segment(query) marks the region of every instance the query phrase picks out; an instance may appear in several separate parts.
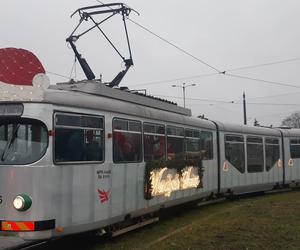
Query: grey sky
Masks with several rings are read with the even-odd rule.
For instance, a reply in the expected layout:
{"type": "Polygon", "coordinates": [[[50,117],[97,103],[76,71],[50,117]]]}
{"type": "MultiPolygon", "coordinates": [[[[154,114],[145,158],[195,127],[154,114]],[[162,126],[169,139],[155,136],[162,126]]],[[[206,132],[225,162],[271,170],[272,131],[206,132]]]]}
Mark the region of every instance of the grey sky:
{"type": "MultiPolygon", "coordinates": [[[[300,57],[300,35],[298,29],[300,21],[300,2],[296,0],[226,0],[199,0],[179,1],[169,0],[159,1],[129,0],[124,2],[141,13],[140,17],[132,13],[131,18],[194,55],[222,71],[234,68],[300,57]]],[[[146,83],[193,76],[216,72],[161,41],[130,22],[128,26],[130,35],[135,66],[128,73],[121,85],[135,89],[146,88],[149,94],[165,96],[177,96],[181,99],[168,98],[183,106],[182,93],[179,88],[172,88],[171,84],[196,83],[197,86],[187,88],[187,104],[195,115],[205,114],[208,118],[229,122],[242,123],[242,104],[204,102],[188,98],[240,102],[244,90],[250,103],[299,104],[299,105],[260,105],[248,104],[247,109],[250,124],[256,118],[264,125],[279,125],[280,121],[291,112],[300,109],[299,97],[300,89],[272,85],[221,75],[144,85],[146,83]]],[[[69,76],[74,60],[73,52],[66,46],[65,39],[77,24],[79,18],[70,19],[70,14],[79,7],[97,4],[95,0],[84,1],[76,0],[8,0],[1,0],[0,28],[1,36],[0,47],[18,47],[33,51],[41,60],[47,71],[69,76]]],[[[122,69],[122,63],[120,59],[96,31],[78,42],[78,48],[88,61],[98,77],[101,72],[105,81],[111,80],[116,73],[122,69]]],[[[298,71],[300,60],[288,63],[231,72],[239,75],[300,86],[298,71]]],[[[103,27],[108,33],[123,49],[123,32],[120,20],[118,18],[103,27]]],[[[50,74],[52,83],[66,80],[50,74]]],[[[80,68],[77,64],[77,79],[83,78],[80,68]]]]}

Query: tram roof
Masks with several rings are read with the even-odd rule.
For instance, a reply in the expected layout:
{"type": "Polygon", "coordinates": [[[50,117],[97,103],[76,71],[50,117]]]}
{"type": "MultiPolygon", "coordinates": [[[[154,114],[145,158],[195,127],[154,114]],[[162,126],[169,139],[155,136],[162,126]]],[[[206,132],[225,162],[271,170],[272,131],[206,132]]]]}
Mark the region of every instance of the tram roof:
{"type": "Polygon", "coordinates": [[[113,89],[106,87],[101,87],[104,91],[100,94],[97,95],[89,93],[94,89],[91,83],[86,90],[87,85],[74,87],[62,85],[55,86],[51,86],[50,90],[46,91],[45,90],[43,102],[58,105],[80,108],[99,110],[127,115],[142,117],[155,121],[160,122],[162,121],[175,123],[179,125],[210,129],[215,129],[215,126],[213,122],[203,119],[196,118],[191,116],[191,111],[165,102],[153,99],[149,99],[145,97],[121,91],[117,89],[113,89]],[[131,97],[130,101],[124,97],[131,97]]]}
{"type": "MultiPolygon", "coordinates": [[[[108,87],[104,84],[97,81],[83,81],[76,83],[72,84],[68,83],[60,83],[56,85],[50,85],[49,89],[57,90],[70,91],[89,95],[91,96],[104,97],[112,99],[140,105],[145,107],[149,107],[170,112],[187,116],[191,116],[191,109],[184,108],[163,100],[149,96],[133,93],[129,91],[108,87]]],[[[80,99],[74,99],[74,103],[80,102],[80,99]]],[[[62,102],[64,102],[64,98],[62,95],[62,102]]],[[[46,96],[52,96],[50,95],[46,93],[46,96]]]]}
{"type": "Polygon", "coordinates": [[[279,130],[278,129],[270,128],[255,126],[243,125],[235,124],[231,124],[218,122],[219,127],[221,131],[224,131],[230,133],[236,133],[245,134],[258,135],[275,136],[279,136],[281,135],[279,130]]]}

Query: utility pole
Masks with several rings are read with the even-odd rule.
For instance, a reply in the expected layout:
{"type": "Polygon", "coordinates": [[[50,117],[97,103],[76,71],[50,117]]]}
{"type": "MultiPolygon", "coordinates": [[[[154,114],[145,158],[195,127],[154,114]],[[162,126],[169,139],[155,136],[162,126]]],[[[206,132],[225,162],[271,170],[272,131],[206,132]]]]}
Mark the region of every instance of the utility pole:
{"type": "Polygon", "coordinates": [[[247,125],[247,120],[246,107],[246,103],[245,92],[243,92],[243,111],[244,121],[244,125],[247,125]]]}
{"type": "Polygon", "coordinates": [[[196,86],[196,84],[190,84],[186,85],[186,83],[181,84],[183,85],[172,85],[172,87],[177,87],[182,88],[183,92],[183,96],[184,108],[186,107],[186,96],[185,98],[186,92],[186,88],[192,86],[196,86]]]}

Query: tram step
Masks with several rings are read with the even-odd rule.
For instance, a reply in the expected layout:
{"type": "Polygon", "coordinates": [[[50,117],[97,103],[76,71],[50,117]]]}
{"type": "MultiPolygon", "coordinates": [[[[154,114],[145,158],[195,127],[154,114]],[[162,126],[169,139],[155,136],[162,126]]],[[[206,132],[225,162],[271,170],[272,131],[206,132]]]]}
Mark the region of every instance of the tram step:
{"type": "Polygon", "coordinates": [[[112,232],[112,237],[115,237],[128,232],[145,226],[156,222],[159,221],[159,217],[154,217],[156,218],[152,218],[148,220],[144,221],[138,223],[121,229],[116,231],[112,232]]]}

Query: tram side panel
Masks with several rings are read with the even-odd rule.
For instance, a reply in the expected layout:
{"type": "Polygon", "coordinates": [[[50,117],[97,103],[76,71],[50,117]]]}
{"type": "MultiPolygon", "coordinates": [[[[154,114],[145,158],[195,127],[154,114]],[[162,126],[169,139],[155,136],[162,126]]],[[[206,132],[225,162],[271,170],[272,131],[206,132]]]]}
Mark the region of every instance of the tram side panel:
{"type": "Polygon", "coordinates": [[[225,192],[234,190],[236,188],[246,185],[247,181],[246,176],[244,173],[244,163],[245,165],[244,153],[245,147],[240,141],[244,139],[240,137],[236,138],[237,142],[234,144],[234,148],[232,149],[232,153],[235,158],[230,160],[231,161],[227,160],[225,153],[225,133],[220,130],[220,156],[221,160],[220,173],[220,189],[221,193],[225,193],[225,192]]]}
{"type": "Polygon", "coordinates": [[[285,182],[286,184],[290,184],[294,183],[298,185],[300,184],[300,130],[296,129],[292,131],[287,131],[283,130],[284,136],[285,159],[285,182]]]}
{"type": "Polygon", "coordinates": [[[218,187],[218,164],[217,143],[217,138],[216,131],[213,131],[213,151],[209,160],[204,158],[202,161],[203,171],[203,189],[201,189],[201,192],[208,194],[209,193],[217,193],[218,187]]]}
{"type": "MultiPolygon", "coordinates": [[[[188,188],[183,190],[175,189],[169,192],[163,189],[161,193],[158,192],[150,198],[146,198],[145,193],[145,186],[146,162],[141,161],[144,153],[144,157],[146,157],[145,152],[139,151],[135,157],[123,160],[118,159],[120,153],[124,156],[126,152],[119,152],[116,144],[112,146],[113,150],[112,187],[112,217],[130,215],[135,216],[155,211],[161,208],[179,204],[206,196],[213,192],[217,192],[217,180],[218,176],[217,159],[217,153],[216,131],[211,131],[210,145],[211,151],[203,161],[203,176],[201,180],[201,186],[198,188],[188,188]]],[[[121,118],[113,118],[113,125],[113,137],[118,138],[121,134],[127,138],[137,138],[141,135],[139,127],[147,125],[144,129],[143,140],[144,144],[144,135],[155,136],[161,140],[166,136],[163,135],[147,132],[151,126],[165,126],[164,123],[154,124],[153,121],[139,121],[129,117],[124,116],[121,118]],[[135,127],[135,131],[130,129],[130,127],[135,127]]],[[[176,170],[172,170],[174,175],[170,172],[162,174],[161,182],[165,189],[170,188],[176,177],[176,170]],[[168,177],[170,182],[167,181],[168,177]]],[[[157,165],[156,170],[160,169],[163,171],[164,166],[157,165]]],[[[145,145],[140,145],[139,148],[145,148],[145,145]]],[[[173,138],[181,138],[179,135],[173,138]]],[[[182,137],[182,142],[184,141],[184,137],[182,137]]]]}
{"type": "Polygon", "coordinates": [[[281,142],[279,137],[263,136],[260,135],[256,136],[239,133],[220,132],[221,164],[221,192],[232,191],[236,193],[244,193],[256,191],[260,191],[272,189],[275,185],[283,183],[283,175],[281,142]]]}

